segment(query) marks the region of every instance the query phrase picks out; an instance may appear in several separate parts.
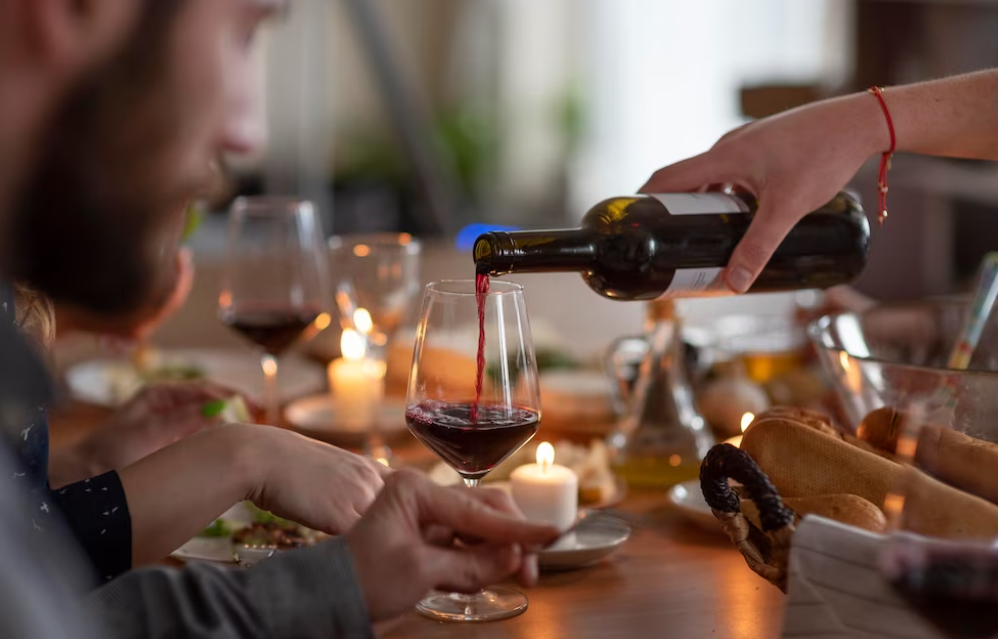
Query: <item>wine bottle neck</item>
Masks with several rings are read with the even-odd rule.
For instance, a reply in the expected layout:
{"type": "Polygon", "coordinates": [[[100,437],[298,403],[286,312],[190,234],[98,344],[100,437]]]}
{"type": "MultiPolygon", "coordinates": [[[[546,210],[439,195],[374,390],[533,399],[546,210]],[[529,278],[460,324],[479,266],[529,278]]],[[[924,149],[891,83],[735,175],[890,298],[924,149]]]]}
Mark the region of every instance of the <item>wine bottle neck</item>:
{"type": "Polygon", "coordinates": [[[477,270],[494,275],[522,272],[577,272],[586,269],[592,262],[595,252],[592,234],[582,229],[560,230],[502,232],[489,232],[478,237],[474,246],[474,257],[477,270]]]}

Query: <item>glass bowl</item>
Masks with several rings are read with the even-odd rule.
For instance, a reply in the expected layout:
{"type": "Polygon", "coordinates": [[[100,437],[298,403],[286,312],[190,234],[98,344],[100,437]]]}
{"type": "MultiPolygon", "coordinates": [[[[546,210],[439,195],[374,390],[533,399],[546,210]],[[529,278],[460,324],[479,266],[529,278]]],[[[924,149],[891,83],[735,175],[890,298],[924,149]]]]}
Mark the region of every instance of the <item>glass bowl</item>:
{"type": "Polygon", "coordinates": [[[930,409],[946,409],[952,420],[950,427],[973,436],[979,425],[998,417],[998,327],[995,322],[988,322],[968,370],[953,370],[946,367],[950,352],[960,333],[969,309],[967,302],[944,300],[880,306],[861,314],[845,313],[827,316],[813,323],[807,330],[824,370],[832,382],[849,426],[854,429],[868,412],[887,406],[906,406],[916,397],[929,402],[930,409]]]}

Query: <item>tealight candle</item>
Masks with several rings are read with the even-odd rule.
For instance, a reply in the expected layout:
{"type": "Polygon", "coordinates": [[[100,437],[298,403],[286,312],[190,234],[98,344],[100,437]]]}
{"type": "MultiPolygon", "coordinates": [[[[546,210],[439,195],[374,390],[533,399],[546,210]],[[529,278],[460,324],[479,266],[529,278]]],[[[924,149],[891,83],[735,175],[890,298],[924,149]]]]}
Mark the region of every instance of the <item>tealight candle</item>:
{"type": "Polygon", "coordinates": [[[554,464],[554,448],[549,442],[542,442],[537,449],[537,463],[524,465],[515,469],[511,475],[511,488],[513,500],[528,520],[551,525],[562,531],[566,531],[575,525],[578,514],[578,477],[570,468],[554,464]]]}
{"type": "Polygon", "coordinates": [[[335,411],[334,418],[343,429],[360,432],[368,430],[374,423],[378,406],[383,394],[383,386],[384,364],[367,357],[363,338],[356,332],[350,329],[345,329],[341,338],[341,350],[343,357],[332,361],[327,369],[330,389],[335,399],[335,411]]]}

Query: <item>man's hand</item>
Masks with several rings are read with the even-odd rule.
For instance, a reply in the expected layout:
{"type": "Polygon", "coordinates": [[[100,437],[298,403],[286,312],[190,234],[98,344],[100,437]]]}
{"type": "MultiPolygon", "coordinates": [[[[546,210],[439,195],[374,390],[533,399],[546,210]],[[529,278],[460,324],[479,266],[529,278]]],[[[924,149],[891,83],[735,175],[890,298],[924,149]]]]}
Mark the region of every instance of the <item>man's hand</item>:
{"type": "Polygon", "coordinates": [[[387,480],[384,489],[362,519],[345,535],[353,554],[360,584],[373,622],[391,619],[408,610],[432,589],[470,593],[517,573],[525,586],[533,585],[537,577],[535,551],[554,541],[560,535],[556,528],[525,522],[509,496],[501,491],[438,486],[422,474],[412,471],[399,471],[387,480]],[[476,540],[464,544],[455,539],[476,540]]]}
{"type": "Polygon", "coordinates": [[[232,390],[215,384],[198,382],[193,383],[153,384],[144,388],[126,404],[115,412],[109,420],[70,450],[54,452],[50,470],[50,480],[53,486],[60,486],[111,470],[121,469],[184,437],[188,436],[219,421],[218,417],[203,415],[205,404],[231,398],[238,394],[232,390]]]}
{"type": "Polygon", "coordinates": [[[259,507],[312,528],[331,534],[340,534],[350,530],[367,510],[393,471],[378,462],[282,429],[270,427],[257,427],[252,431],[259,440],[254,446],[256,458],[261,470],[261,479],[246,497],[259,507]]]}

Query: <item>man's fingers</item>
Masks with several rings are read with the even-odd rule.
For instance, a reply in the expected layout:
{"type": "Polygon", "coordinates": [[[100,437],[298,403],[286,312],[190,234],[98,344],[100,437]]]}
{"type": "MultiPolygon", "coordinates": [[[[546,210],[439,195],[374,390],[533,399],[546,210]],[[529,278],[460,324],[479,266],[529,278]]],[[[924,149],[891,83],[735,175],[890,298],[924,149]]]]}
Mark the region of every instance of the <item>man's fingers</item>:
{"type": "Polygon", "coordinates": [[[429,577],[435,588],[448,591],[470,594],[476,593],[487,585],[506,579],[520,567],[522,559],[522,553],[518,545],[512,544],[499,546],[486,545],[457,549],[426,548],[423,564],[430,572],[429,577]]]}
{"type": "Polygon", "coordinates": [[[674,193],[695,192],[711,184],[725,183],[726,180],[722,171],[722,167],[718,165],[718,155],[708,152],[703,154],[681,161],[656,171],[646,183],[639,189],[639,193],[674,193]]]}
{"type": "Polygon", "coordinates": [[[764,208],[766,204],[762,204],[745,235],[736,248],[724,273],[725,282],[730,289],[737,293],[743,293],[748,290],[797,221],[785,212],[764,208]]]}
{"type": "Polygon", "coordinates": [[[560,533],[551,526],[529,523],[520,518],[495,509],[487,501],[492,496],[480,497],[474,494],[478,490],[456,489],[441,489],[433,485],[424,485],[420,487],[420,508],[423,522],[448,526],[460,535],[467,535],[487,542],[508,543],[518,543],[530,547],[542,546],[554,540],[560,533]]]}
{"type": "Polygon", "coordinates": [[[475,497],[484,502],[491,507],[499,511],[510,515],[517,518],[522,518],[523,516],[521,511],[514,501],[510,493],[506,491],[494,488],[480,488],[476,490],[475,497]]]}

